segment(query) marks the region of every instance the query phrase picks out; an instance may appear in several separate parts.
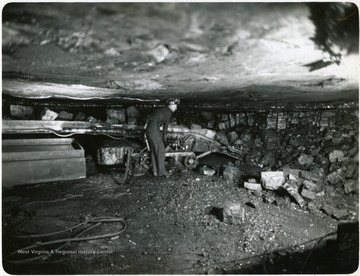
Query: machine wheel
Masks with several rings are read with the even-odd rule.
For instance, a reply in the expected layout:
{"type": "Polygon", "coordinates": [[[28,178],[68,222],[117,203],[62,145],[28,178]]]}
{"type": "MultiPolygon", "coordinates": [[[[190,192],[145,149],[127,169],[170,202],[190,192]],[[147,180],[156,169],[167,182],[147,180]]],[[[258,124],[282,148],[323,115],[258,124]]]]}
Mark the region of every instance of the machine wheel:
{"type": "Polygon", "coordinates": [[[142,167],[146,168],[144,169],[149,169],[151,166],[151,160],[149,156],[143,156],[142,158],[141,156],[141,160],[140,162],[142,167]]]}
{"type": "Polygon", "coordinates": [[[198,164],[198,160],[196,155],[194,154],[190,155],[189,155],[185,157],[183,162],[186,167],[192,169],[196,168],[196,167],[198,164]]]}

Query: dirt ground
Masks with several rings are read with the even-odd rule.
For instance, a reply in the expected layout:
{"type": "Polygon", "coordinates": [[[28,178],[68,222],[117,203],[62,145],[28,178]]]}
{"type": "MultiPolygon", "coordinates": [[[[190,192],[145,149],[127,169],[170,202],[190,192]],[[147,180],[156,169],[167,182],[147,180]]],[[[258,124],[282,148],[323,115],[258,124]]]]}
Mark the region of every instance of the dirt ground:
{"type": "MultiPolygon", "coordinates": [[[[339,224],[352,223],[337,220],[323,213],[313,213],[299,207],[286,196],[270,191],[249,191],[216,175],[212,176],[201,175],[197,170],[175,170],[171,178],[155,177],[147,173],[141,176],[131,176],[126,184],[120,185],[114,180],[123,174],[120,169],[105,169],[82,180],[19,186],[3,192],[3,268],[10,274],[227,274],[250,273],[262,274],[279,273],[348,273],[356,270],[358,263],[358,237],[350,230],[340,241],[339,224]],[[118,221],[103,223],[78,237],[116,233],[107,238],[70,242],[57,251],[61,243],[24,248],[40,240],[45,241],[74,237],[85,226],[56,235],[38,238],[25,236],[30,234],[47,233],[65,229],[83,221],[104,216],[123,218],[127,226],[118,221]],[[238,226],[223,222],[222,211],[226,199],[241,203],[245,210],[245,221],[238,226]],[[43,260],[26,261],[38,256],[41,252],[52,252],[43,260]],[[14,226],[30,217],[30,221],[18,227],[14,226]],[[14,229],[17,235],[24,234],[24,238],[14,238],[14,229]]],[[[217,156],[208,156],[201,163],[216,166],[225,161],[217,156]]],[[[348,195],[344,200],[356,209],[358,198],[354,195],[348,195]]],[[[256,173],[257,168],[246,167],[241,168],[250,175],[256,173]]],[[[95,225],[89,221],[86,226],[95,225]]]]}

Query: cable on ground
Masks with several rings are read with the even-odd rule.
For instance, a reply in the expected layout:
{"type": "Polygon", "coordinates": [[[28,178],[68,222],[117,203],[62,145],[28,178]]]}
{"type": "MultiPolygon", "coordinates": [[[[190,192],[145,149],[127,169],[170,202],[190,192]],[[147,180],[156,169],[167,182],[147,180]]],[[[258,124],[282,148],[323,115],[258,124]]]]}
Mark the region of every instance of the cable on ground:
{"type": "Polygon", "coordinates": [[[79,227],[84,226],[87,224],[92,224],[81,231],[72,238],[66,238],[35,242],[28,246],[18,249],[12,252],[6,257],[5,261],[9,263],[18,264],[27,263],[35,261],[44,260],[53,255],[46,250],[37,250],[35,253],[35,248],[42,247],[42,246],[60,243],[65,243],[49,252],[59,250],[70,243],[75,242],[99,239],[107,238],[117,236],[126,230],[128,226],[124,218],[108,216],[102,216],[89,219],[72,226],[65,229],[53,232],[40,234],[17,234],[17,229],[30,221],[33,217],[30,212],[26,211],[23,207],[38,203],[44,203],[64,201],[73,198],[79,197],[84,195],[73,195],[60,199],[41,201],[34,201],[26,203],[17,208],[27,214],[27,218],[14,227],[12,237],[20,239],[27,239],[42,238],[56,235],[73,230],[79,227]],[[122,227],[119,231],[109,233],[100,235],[96,235],[84,237],[79,236],[104,223],[121,223],[122,227]],[[31,250],[34,250],[34,252],[37,256],[25,258],[26,259],[19,259],[11,258],[15,255],[20,255],[24,256],[28,255],[21,254],[21,252],[29,252],[33,253],[31,250]]]}
{"type": "Polygon", "coordinates": [[[107,238],[116,236],[122,233],[126,230],[128,226],[125,220],[122,218],[106,216],[102,216],[100,217],[96,217],[77,224],[77,225],[67,228],[63,230],[50,233],[39,234],[23,235],[18,235],[14,237],[19,238],[34,238],[45,237],[58,234],[63,232],[70,231],[76,228],[89,223],[95,224],[90,226],[83,230],[72,238],[68,238],[58,239],[42,242],[41,241],[33,243],[32,245],[21,248],[14,251],[9,254],[6,259],[6,262],[15,264],[26,263],[40,260],[44,260],[48,258],[53,254],[49,253],[53,251],[59,250],[65,246],[72,242],[86,241],[91,240],[107,238]],[[98,226],[104,223],[117,222],[122,224],[122,228],[118,231],[110,233],[100,235],[96,235],[84,237],[79,236],[98,226]],[[56,244],[59,243],[66,243],[56,248],[49,251],[47,250],[39,251],[37,252],[38,256],[26,258],[20,260],[16,259],[12,259],[11,257],[22,252],[40,247],[47,245],[56,244]]]}

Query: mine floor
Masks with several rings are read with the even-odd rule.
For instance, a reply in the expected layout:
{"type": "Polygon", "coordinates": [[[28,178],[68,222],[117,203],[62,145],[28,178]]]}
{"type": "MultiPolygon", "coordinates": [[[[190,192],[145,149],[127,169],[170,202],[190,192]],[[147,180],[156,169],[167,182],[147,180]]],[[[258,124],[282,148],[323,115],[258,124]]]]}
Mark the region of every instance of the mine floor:
{"type": "MultiPolygon", "coordinates": [[[[140,176],[131,176],[125,184],[120,185],[115,181],[123,172],[118,169],[108,169],[89,176],[83,180],[16,186],[12,189],[3,191],[3,266],[6,272],[13,274],[191,274],[282,273],[350,273],[356,271],[358,264],[358,220],[340,221],[322,213],[313,213],[299,207],[286,196],[270,191],[250,191],[217,175],[211,176],[202,175],[195,170],[175,170],[171,178],[155,177],[147,173],[140,176]],[[246,213],[244,222],[239,225],[229,225],[222,220],[222,208],[226,200],[236,201],[244,206],[246,213]],[[76,237],[85,237],[109,234],[109,237],[64,243],[45,244],[48,241],[72,238],[86,227],[94,225],[91,221],[100,217],[110,217],[113,221],[104,222],[76,237]],[[84,221],[90,221],[74,230],[38,238],[25,236],[54,232],[68,228],[84,221]],[[43,241],[43,245],[35,246],[36,241],[43,241]],[[339,229],[345,229],[343,233],[339,233],[339,229]],[[55,249],[65,244],[61,249],[55,249]]],[[[347,203],[356,206],[358,195],[347,195],[347,203]]],[[[257,168],[243,168],[251,171],[257,168]]]]}

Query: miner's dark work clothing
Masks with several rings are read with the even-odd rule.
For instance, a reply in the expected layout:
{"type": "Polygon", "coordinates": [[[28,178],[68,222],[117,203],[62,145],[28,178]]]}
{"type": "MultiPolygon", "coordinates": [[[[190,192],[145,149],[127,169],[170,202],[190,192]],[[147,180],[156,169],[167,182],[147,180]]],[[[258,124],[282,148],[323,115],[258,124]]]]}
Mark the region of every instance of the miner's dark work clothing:
{"type": "Polygon", "coordinates": [[[164,175],[167,173],[165,167],[165,146],[167,130],[171,116],[172,116],[172,112],[167,106],[159,109],[154,112],[150,117],[147,122],[146,131],[146,135],[149,143],[152,163],[154,173],[158,173],[160,175],[164,175]],[[160,130],[160,126],[163,126],[163,130],[161,134],[160,130]]]}

